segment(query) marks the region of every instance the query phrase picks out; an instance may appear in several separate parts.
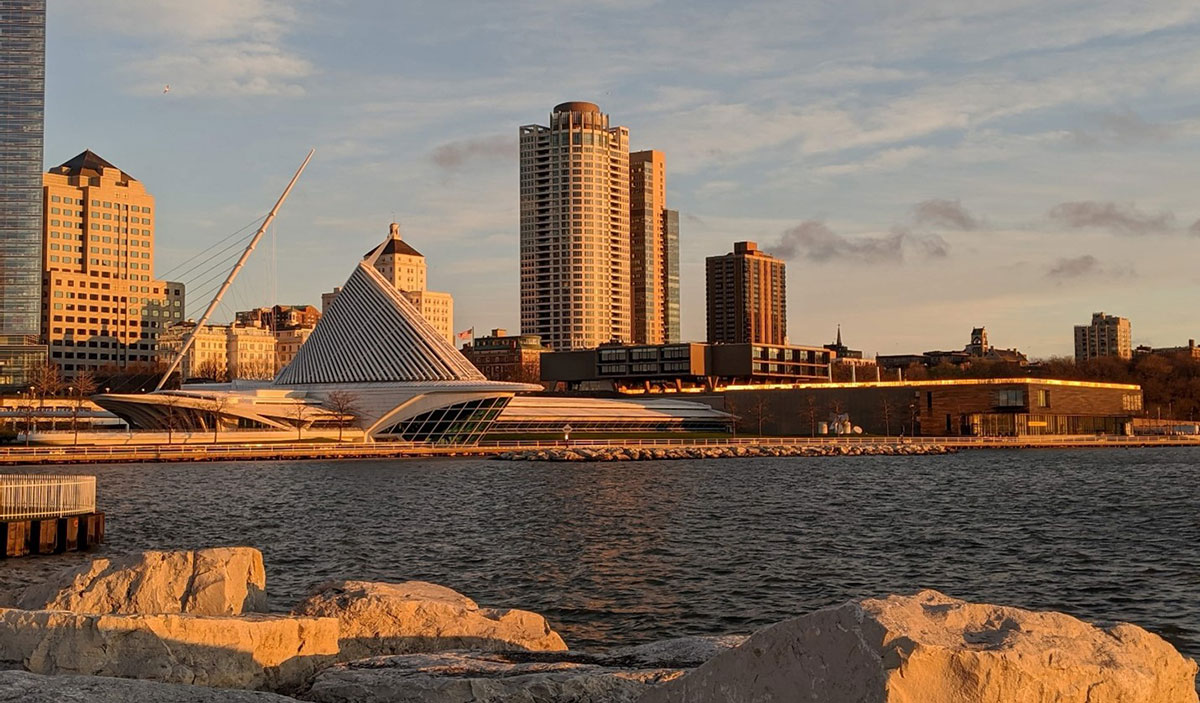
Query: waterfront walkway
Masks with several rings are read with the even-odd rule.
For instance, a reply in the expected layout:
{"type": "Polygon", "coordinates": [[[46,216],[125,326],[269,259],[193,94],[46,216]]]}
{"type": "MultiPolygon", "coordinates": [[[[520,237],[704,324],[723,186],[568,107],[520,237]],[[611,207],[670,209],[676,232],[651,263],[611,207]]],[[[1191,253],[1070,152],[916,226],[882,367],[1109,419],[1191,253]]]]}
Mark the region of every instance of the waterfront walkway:
{"type": "Polygon", "coordinates": [[[235,460],[391,458],[444,456],[492,456],[506,452],[552,448],[645,447],[812,446],[932,445],[960,449],[1013,448],[1078,448],[1095,447],[1118,448],[1172,446],[1200,446],[1200,436],[1090,436],[1018,437],[930,437],[908,438],[886,437],[833,437],[811,438],[747,437],[712,439],[586,439],[566,441],[515,441],[484,443],[477,446],[432,446],[402,442],[356,443],[315,442],[311,443],[246,443],[97,446],[41,446],[0,448],[0,466],[191,461],[230,461],[235,460]]]}

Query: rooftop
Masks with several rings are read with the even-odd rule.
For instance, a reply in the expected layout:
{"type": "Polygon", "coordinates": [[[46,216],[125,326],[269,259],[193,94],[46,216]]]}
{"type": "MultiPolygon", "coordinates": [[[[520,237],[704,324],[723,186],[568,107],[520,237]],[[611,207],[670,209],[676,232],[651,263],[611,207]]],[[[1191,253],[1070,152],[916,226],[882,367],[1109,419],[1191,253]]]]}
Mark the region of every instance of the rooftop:
{"type": "Polygon", "coordinates": [[[120,171],[127,180],[137,180],[90,150],[86,150],[60,165],[51,169],[52,173],[67,175],[102,176],[104,168],[120,171]]]}

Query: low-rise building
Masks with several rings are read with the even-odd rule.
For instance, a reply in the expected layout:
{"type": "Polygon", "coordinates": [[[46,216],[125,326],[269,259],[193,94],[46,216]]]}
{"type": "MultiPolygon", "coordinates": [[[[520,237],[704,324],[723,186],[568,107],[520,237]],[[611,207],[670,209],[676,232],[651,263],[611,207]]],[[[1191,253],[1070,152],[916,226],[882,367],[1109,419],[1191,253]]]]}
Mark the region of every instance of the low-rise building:
{"type": "Polygon", "coordinates": [[[548,353],[542,356],[542,381],[552,387],[567,390],[605,390],[651,392],[666,392],[718,388],[727,386],[793,383],[828,380],[834,353],[825,348],[787,345],[743,344],[712,344],[691,342],[659,345],[605,345],[596,349],[548,353]]]}
{"type": "Polygon", "coordinates": [[[743,427],[762,428],[762,434],[791,436],[836,433],[839,425],[874,435],[995,436],[1129,434],[1133,418],[1143,414],[1142,389],[1136,385],[1025,378],[856,383],[802,384],[780,389],[729,389],[723,394],[695,396],[741,418],[743,427]]]}
{"type": "Polygon", "coordinates": [[[1026,355],[1014,348],[1004,349],[991,346],[988,341],[987,331],[985,327],[979,327],[972,330],[969,343],[961,350],[940,351],[936,350],[917,354],[877,355],[875,361],[883,369],[903,369],[915,364],[931,368],[944,364],[959,366],[968,366],[972,363],[979,360],[1008,363],[1026,367],[1029,363],[1026,355]]]}
{"type": "Polygon", "coordinates": [[[476,338],[461,347],[462,354],[490,380],[529,383],[539,383],[541,376],[541,356],[551,350],[542,344],[540,335],[508,335],[506,330],[497,328],[492,330],[490,335],[476,338]]]}
{"type": "Polygon", "coordinates": [[[1187,346],[1167,347],[1152,347],[1144,345],[1140,345],[1134,349],[1134,355],[1146,355],[1175,356],[1183,355],[1193,359],[1200,359],[1200,347],[1197,346],[1195,339],[1189,339],[1187,346]]]}
{"type": "MultiPolygon", "coordinates": [[[[183,381],[198,378],[215,380],[238,379],[271,379],[278,369],[276,361],[276,340],[271,330],[259,326],[234,323],[227,325],[206,325],[196,333],[196,338],[184,356],[180,367],[183,381]]],[[[189,320],[167,329],[160,339],[159,347],[162,361],[169,363],[178,353],[187,337],[196,327],[195,321],[189,320]]]]}

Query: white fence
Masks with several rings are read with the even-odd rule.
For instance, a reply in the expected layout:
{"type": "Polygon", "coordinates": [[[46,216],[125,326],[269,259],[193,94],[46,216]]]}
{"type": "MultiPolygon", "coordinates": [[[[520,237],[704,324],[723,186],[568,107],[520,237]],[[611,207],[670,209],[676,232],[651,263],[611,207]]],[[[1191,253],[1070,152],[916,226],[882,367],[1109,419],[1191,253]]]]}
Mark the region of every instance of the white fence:
{"type": "Polygon", "coordinates": [[[92,513],[96,506],[96,477],[73,475],[32,475],[0,474],[0,520],[38,519],[92,513]]]}

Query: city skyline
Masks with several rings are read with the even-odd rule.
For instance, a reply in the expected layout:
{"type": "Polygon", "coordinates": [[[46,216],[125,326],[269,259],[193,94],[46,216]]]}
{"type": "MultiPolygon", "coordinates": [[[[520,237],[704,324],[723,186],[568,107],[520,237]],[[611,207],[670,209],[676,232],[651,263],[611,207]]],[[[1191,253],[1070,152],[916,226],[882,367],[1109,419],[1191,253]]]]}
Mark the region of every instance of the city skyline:
{"type": "Polygon", "coordinates": [[[671,3],[620,3],[624,41],[589,28],[589,8],[558,14],[532,3],[521,13],[472,24],[424,7],[400,12],[379,3],[355,3],[352,12],[270,2],[218,3],[200,9],[122,0],[114,11],[68,0],[50,7],[45,166],[90,148],[129,168],[159,199],[157,272],[166,270],[260,214],[297,152],[315,143],[319,160],[278,222],[277,295],[243,300],[238,308],[283,301],[314,304],[387,221],[398,219],[416,246],[434,261],[429,286],[455,294],[458,328],[519,327],[515,131],[563,100],[593,100],[631,132],[631,150],[658,148],[668,157],[668,202],[681,212],[682,339],[704,339],[703,261],[738,240],[752,240],[789,263],[789,335],[794,343],[825,344],[842,322],[847,343],[869,353],[902,353],[949,346],[968,328],[979,325],[1036,357],[1071,354],[1070,328],[1099,309],[1132,319],[1134,345],[1173,346],[1195,336],[1196,317],[1177,311],[1200,288],[1189,264],[1200,249],[1190,152],[1200,138],[1194,95],[1200,51],[1187,39],[1200,22],[1200,10],[1153,2],[1127,13],[1115,3],[1075,3],[1051,9],[1016,4],[936,11],[926,3],[882,17],[849,6],[837,10],[756,4],[692,14],[671,3]],[[542,65],[547,54],[558,60],[546,81],[521,68],[542,65]],[[446,25],[457,29],[434,44],[421,36],[446,25]],[[70,104],[98,106],[84,121],[70,104]],[[606,71],[580,71],[604,56],[606,71]],[[72,62],[80,54],[92,58],[86,72],[72,62]],[[588,38],[565,48],[562,36],[588,38]]]}

